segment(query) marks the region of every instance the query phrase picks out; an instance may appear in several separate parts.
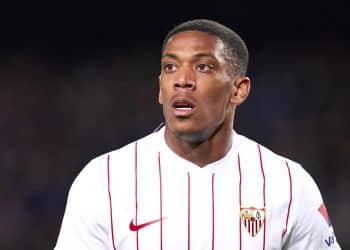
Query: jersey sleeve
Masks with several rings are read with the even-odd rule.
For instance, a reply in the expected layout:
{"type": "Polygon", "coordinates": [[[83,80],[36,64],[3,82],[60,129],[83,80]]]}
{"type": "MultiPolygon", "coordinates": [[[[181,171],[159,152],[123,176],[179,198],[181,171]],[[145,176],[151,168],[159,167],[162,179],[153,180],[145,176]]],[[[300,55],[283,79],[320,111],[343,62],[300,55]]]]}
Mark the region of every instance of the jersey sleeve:
{"type": "Polygon", "coordinates": [[[296,171],[294,171],[295,194],[294,201],[291,212],[293,219],[292,225],[284,239],[284,245],[283,249],[293,250],[306,249],[314,250],[325,249],[341,249],[337,241],[330,218],[324,205],[320,191],[312,177],[299,165],[295,165],[296,171]]]}
{"type": "Polygon", "coordinates": [[[95,162],[92,161],[84,168],[74,181],[69,191],[66,207],[57,242],[54,250],[65,250],[76,249],[85,250],[92,249],[97,250],[108,249],[108,231],[106,227],[108,224],[106,221],[106,212],[109,208],[104,205],[108,203],[107,188],[107,183],[104,182],[102,166],[98,166],[95,162]],[[104,187],[106,190],[104,193],[104,187]]]}

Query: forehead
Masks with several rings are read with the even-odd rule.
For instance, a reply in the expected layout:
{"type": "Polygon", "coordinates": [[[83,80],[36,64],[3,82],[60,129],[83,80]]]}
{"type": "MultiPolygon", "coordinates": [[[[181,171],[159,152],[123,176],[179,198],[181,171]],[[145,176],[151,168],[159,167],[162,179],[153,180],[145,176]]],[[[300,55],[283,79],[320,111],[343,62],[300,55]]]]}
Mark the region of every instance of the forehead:
{"type": "Polygon", "coordinates": [[[163,54],[174,51],[185,51],[189,52],[194,51],[211,52],[209,53],[217,54],[224,49],[224,44],[220,39],[213,35],[206,33],[198,31],[184,31],[176,34],[169,39],[164,47],[163,54]]]}

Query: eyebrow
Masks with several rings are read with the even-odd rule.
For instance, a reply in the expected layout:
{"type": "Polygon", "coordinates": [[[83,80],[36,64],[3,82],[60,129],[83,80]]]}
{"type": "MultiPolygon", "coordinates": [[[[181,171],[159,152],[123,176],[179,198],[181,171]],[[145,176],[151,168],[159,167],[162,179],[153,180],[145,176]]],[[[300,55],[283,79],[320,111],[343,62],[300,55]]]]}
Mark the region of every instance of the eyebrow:
{"type": "Polygon", "coordinates": [[[177,59],[178,57],[174,54],[170,53],[166,53],[162,55],[162,59],[165,58],[169,57],[169,58],[173,59],[177,59]]]}
{"type": "MultiPolygon", "coordinates": [[[[215,60],[215,56],[211,53],[200,52],[200,53],[195,54],[194,57],[196,58],[200,58],[207,57],[214,58],[215,60]]],[[[164,53],[166,54],[162,55],[162,59],[165,58],[178,59],[178,56],[176,54],[170,53],[164,53]]]]}

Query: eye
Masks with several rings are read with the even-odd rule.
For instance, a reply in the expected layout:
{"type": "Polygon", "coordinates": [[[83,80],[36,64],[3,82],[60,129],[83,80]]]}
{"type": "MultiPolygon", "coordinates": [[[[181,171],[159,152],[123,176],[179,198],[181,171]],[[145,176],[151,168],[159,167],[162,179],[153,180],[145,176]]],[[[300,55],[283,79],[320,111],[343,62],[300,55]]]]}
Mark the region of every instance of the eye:
{"type": "Polygon", "coordinates": [[[167,72],[174,72],[176,69],[176,65],[171,63],[167,63],[163,64],[163,70],[167,72]]]}
{"type": "Polygon", "coordinates": [[[214,69],[213,65],[209,64],[207,64],[201,63],[203,64],[198,64],[196,67],[197,70],[201,72],[209,72],[214,69]]]}

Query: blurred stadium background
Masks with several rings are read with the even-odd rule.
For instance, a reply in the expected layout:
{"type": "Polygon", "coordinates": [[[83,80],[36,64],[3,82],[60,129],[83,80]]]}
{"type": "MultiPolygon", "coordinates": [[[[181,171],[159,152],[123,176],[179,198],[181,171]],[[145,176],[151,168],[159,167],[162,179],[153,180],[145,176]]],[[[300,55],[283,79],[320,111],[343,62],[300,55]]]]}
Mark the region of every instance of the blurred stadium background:
{"type": "Polygon", "coordinates": [[[247,102],[240,107],[236,116],[235,130],[300,163],[311,173],[319,186],[333,222],[338,240],[344,249],[350,249],[349,226],[350,201],[347,194],[350,187],[349,180],[350,119],[349,114],[350,103],[349,84],[350,55],[348,6],[339,2],[305,1],[301,4],[280,2],[279,6],[255,1],[243,3],[217,3],[213,6],[198,6],[194,3],[186,6],[159,6],[159,10],[150,11],[147,4],[124,7],[116,3],[107,6],[100,4],[96,6],[81,2],[73,4],[27,5],[6,6],[1,9],[0,76],[0,249],[23,249],[30,250],[53,249],[56,241],[65,206],[67,192],[74,178],[88,161],[100,154],[119,147],[152,131],[162,120],[161,108],[157,102],[160,47],[166,32],[181,21],[194,18],[209,18],[225,23],[242,35],[250,50],[250,64],[248,73],[252,80],[252,90],[247,102]]]}

